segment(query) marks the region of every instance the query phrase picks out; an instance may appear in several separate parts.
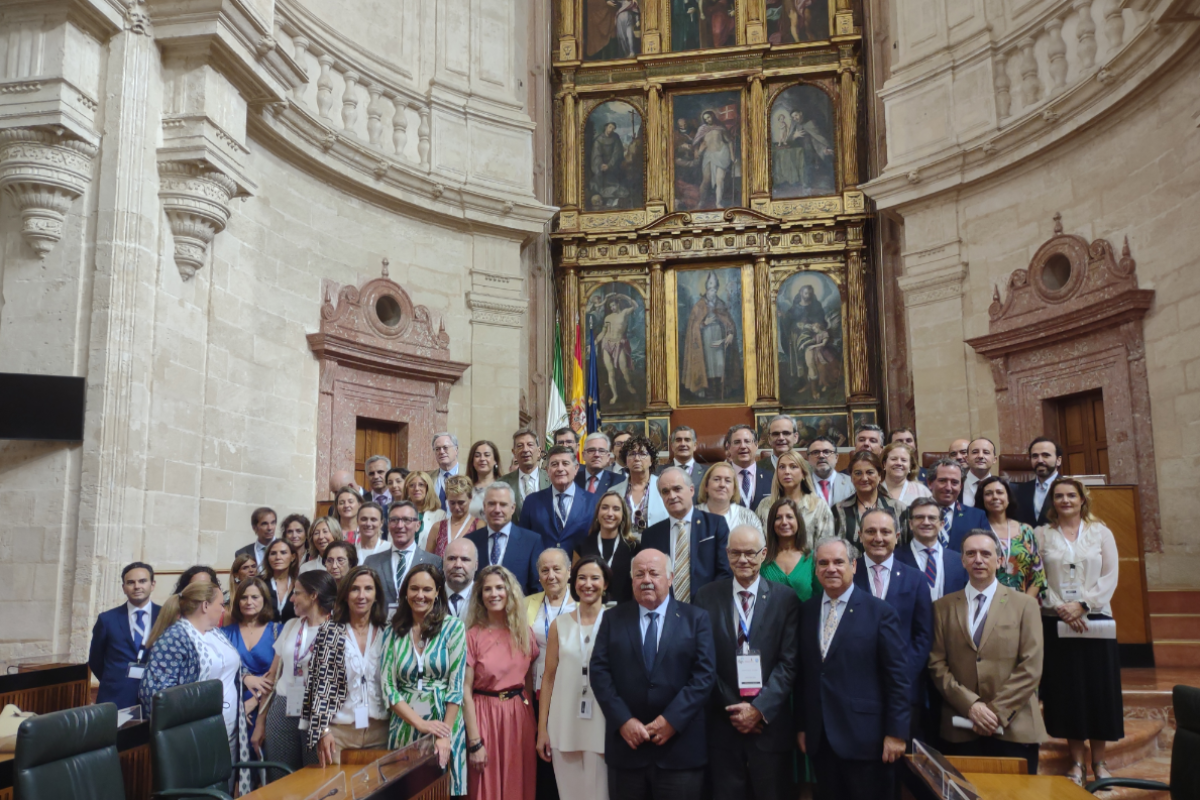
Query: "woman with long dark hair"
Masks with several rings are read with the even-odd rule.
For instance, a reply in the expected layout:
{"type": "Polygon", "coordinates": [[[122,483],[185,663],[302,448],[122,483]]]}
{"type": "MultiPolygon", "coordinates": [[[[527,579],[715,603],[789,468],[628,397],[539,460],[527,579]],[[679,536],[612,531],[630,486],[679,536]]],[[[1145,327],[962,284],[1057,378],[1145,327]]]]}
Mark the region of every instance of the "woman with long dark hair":
{"type": "Polygon", "coordinates": [[[499,452],[495,443],[485,440],[479,440],[472,445],[467,460],[467,475],[473,483],[473,491],[469,511],[471,516],[482,519],[484,496],[487,487],[501,478],[501,472],[499,468],[499,452]]]}
{"type": "Polygon", "coordinates": [[[624,602],[633,599],[631,571],[631,561],[639,545],[632,535],[632,513],[620,492],[610,490],[600,497],[594,519],[587,535],[580,540],[576,546],[574,556],[575,561],[592,556],[597,556],[604,560],[613,575],[607,583],[607,599],[617,602],[624,602]]]}
{"type": "Polygon", "coordinates": [[[288,542],[280,539],[270,543],[265,554],[265,568],[262,576],[269,591],[269,601],[271,605],[274,619],[284,622],[296,617],[291,601],[291,595],[299,569],[297,553],[288,542]]]}

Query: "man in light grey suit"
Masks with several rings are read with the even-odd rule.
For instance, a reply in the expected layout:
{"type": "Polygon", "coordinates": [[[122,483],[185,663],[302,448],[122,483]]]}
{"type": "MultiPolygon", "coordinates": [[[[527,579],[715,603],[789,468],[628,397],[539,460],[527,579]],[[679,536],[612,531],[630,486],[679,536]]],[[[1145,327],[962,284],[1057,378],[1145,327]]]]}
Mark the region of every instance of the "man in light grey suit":
{"type": "Polygon", "coordinates": [[[831,439],[824,437],[817,437],[809,443],[806,457],[813,470],[813,478],[818,494],[831,508],[837,503],[853,495],[855,491],[850,477],[836,470],[838,454],[836,445],[831,439]]]}
{"type": "Polygon", "coordinates": [[[416,535],[420,528],[416,507],[410,501],[401,501],[393,504],[388,513],[388,528],[392,546],[389,550],[370,556],[365,561],[365,566],[372,568],[380,576],[390,615],[398,605],[399,590],[408,572],[414,564],[428,563],[441,568],[443,559],[416,546],[416,535]]]}

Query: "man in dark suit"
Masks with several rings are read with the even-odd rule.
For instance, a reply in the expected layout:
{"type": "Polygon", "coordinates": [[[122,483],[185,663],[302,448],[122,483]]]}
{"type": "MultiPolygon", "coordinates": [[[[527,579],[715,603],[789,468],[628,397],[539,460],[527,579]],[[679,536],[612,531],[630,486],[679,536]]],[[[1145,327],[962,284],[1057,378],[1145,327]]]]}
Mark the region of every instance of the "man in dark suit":
{"type": "Polygon", "coordinates": [[[475,544],[478,557],[478,568],[498,563],[511,571],[527,594],[539,591],[537,560],[544,548],[541,537],[537,533],[512,524],[511,520],[515,507],[514,493],[506,483],[496,482],[486,488],[484,496],[484,512],[487,525],[470,533],[465,537],[475,544]]]}
{"type": "Polygon", "coordinates": [[[597,635],[589,667],[592,690],[606,720],[605,756],[610,799],[667,800],[698,797],[703,789],[707,757],[705,708],[715,681],[714,645],[709,615],[703,610],[680,602],[671,596],[672,577],[666,553],[644,548],[631,562],[635,601],[620,604],[605,615],[597,635]]]}
{"type": "Polygon", "coordinates": [[[946,549],[961,552],[961,541],[970,530],[988,527],[987,515],[983,510],[964,505],[959,499],[966,470],[956,459],[947,457],[938,460],[930,469],[928,486],[939,508],[942,517],[937,538],[946,549]]]}
{"type": "Polygon", "coordinates": [[[273,510],[267,507],[259,507],[252,512],[251,522],[256,537],[256,541],[235,551],[235,557],[244,554],[249,554],[255,556],[260,572],[264,571],[266,552],[275,536],[277,521],[277,515],[273,510]]]}
{"type": "Polygon", "coordinates": [[[139,704],[138,693],[143,669],[148,657],[143,648],[161,608],[150,600],[155,584],[153,567],[141,562],[134,562],[122,569],[122,590],[127,599],[126,603],[100,614],[93,629],[88,662],[91,672],[99,681],[96,703],[112,702],[122,709],[139,704]]]}
{"type": "Polygon", "coordinates": [[[1048,500],[1049,488],[1058,477],[1062,461],[1060,448],[1054,440],[1044,437],[1038,437],[1029,445],[1028,452],[1035,476],[1033,481],[1014,484],[1015,506],[1011,513],[1012,518],[1036,528],[1048,524],[1047,513],[1051,506],[1048,500]]]}
{"type": "Polygon", "coordinates": [[[773,470],[761,468],[756,461],[758,453],[758,441],[756,432],[750,425],[739,424],[731,427],[725,437],[724,444],[728,461],[734,466],[741,504],[754,511],[763,498],[770,494],[774,474],[773,470]]]}
{"type": "Polygon", "coordinates": [[[772,452],[760,458],[757,463],[758,468],[773,471],[776,467],[779,456],[795,448],[799,440],[799,432],[793,417],[781,414],[773,417],[768,423],[767,436],[772,452]]]}
{"type": "Polygon", "coordinates": [[[554,446],[549,453],[547,470],[550,480],[550,488],[536,492],[525,499],[519,519],[520,527],[533,531],[541,537],[543,548],[557,547],[573,554],[575,545],[585,536],[592,522],[599,496],[591,494],[574,482],[578,467],[574,451],[564,446],[554,446]]]}
{"type": "Polygon", "coordinates": [[[668,518],[647,528],[643,535],[642,547],[655,549],[667,554],[675,577],[673,587],[675,597],[682,602],[690,602],[693,593],[710,581],[732,576],[727,557],[728,527],[724,517],[694,508],[694,486],[689,476],[679,467],[671,467],[658,476],[657,486],[668,513],[668,518]]]}
{"type": "Polygon", "coordinates": [[[727,553],[735,578],[712,581],[697,592],[694,605],[708,612],[715,642],[717,681],[708,708],[708,744],[714,800],[794,800],[796,793],[792,772],[793,733],[795,729],[791,701],[798,656],[799,601],[790,587],[773,583],[759,575],[766,545],[762,530],[742,524],[730,532],[727,553]],[[753,676],[748,681],[739,663],[753,676]]]}
{"type": "Polygon", "coordinates": [[[655,471],[657,475],[671,466],[681,467],[696,483],[700,480],[709,465],[696,459],[695,455],[697,446],[696,432],[688,426],[677,426],[671,433],[671,439],[669,445],[671,460],[655,471]]]}
{"type": "Polygon", "coordinates": [[[369,556],[364,563],[376,571],[382,582],[389,612],[394,611],[398,604],[399,590],[412,566],[423,563],[429,563],[441,569],[442,560],[439,556],[417,547],[416,536],[420,529],[419,515],[414,504],[406,500],[394,502],[388,513],[388,528],[391,546],[389,550],[369,556]]]}
{"type": "Polygon", "coordinates": [[[578,470],[574,478],[576,485],[597,497],[603,495],[613,484],[621,482],[621,477],[607,467],[611,460],[610,443],[607,435],[601,432],[595,432],[587,435],[584,442],[584,453],[585,465],[578,470]]]}
{"type": "Polygon", "coordinates": [[[802,605],[800,629],[800,671],[795,698],[799,748],[810,756],[816,775],[819,800],[878,800],[892,797],[895,784],[894,762],[904,754],[910,719],[908,656],[896,611],[889,605],[852,585],[858,553],[854,545],[842,538],[819,540],[815,550],[816,574],[823,591],[802,605]]]}
{"type": "Polygon", "coordinates": [[[364,501],[374,501],[382,507],[385,518],[392,502],[401,498],[395,497],[387,485],[387,473],[392,469],[390,459],[381,455],[375,455],[368,458],[364,466],[368,484],[368,488],[364,491],[364,501]]]}

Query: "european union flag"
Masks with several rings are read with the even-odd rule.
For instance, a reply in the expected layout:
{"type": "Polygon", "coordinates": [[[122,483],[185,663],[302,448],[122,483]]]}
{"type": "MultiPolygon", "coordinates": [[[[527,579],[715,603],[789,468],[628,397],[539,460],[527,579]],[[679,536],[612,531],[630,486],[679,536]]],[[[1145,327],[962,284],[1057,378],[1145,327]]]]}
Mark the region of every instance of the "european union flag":
{"type": "Polygon", "coordinates": [[[599,431],[601,426],[600,395],[598,372],[598,356],[595,341],[594,331],[589,327],[589,348],[586,390],[587,432],[591,433],[599,431]]]}

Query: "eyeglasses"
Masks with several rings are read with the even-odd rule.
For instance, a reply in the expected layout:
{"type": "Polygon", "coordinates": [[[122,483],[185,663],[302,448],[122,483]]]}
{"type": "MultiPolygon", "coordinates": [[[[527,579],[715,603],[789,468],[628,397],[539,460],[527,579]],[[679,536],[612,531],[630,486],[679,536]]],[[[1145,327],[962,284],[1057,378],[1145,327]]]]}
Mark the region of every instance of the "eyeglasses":
{"type": "Polygon", "coordinates": [[[915,514],[910,518],[915,522],[937,522],[940,518],[938,515],[922,514],[917,515],[915,514]]]}
{"type": "Polygon", "coordinates": [[[604,448],[588,448],[584,450],[585,455],[599,455],[606,454],[610,451],[604,448]]]}
{"type": "Polygon", "coordinates": [[[416,517],[394,517],[389,519],[389,523],[415,524],[418,521],[416,517]]]}
{"type": "Polygon", "coordinates": [[[836,455],[836,451],[827,449],[823,450],[813,449],[808,449],[808,455],[822,457],[828,457],[836,455]]]}
{"type": "Polygon", "coordinates": [[[347,558],[343,557],[341,558],[332,558],[326,559],[325,563],[328,565],[341,566],[348,566],[349,562],[347,558]]]}
{"type": "Polygon", "coordinates": [[[649,454],[643,451],[634,451],[626,454],[626,459],[631,458],[638,458],[649,457],[649,454]]]}
{"type": "Polygon", "coordinates": [[[733,563],[743,559],[752,560],[765,550],[765,547],[751,551],[746,551],[728,550],[727,553],[729,558],[733,563]]]}
{"type": "Polygon", "coordinates": [[[433,448],[435,453],[438,452],[447,452],[451,450],[456,448],[451,445],[444,445],[442,446],[437,446],[433,448]]]}

